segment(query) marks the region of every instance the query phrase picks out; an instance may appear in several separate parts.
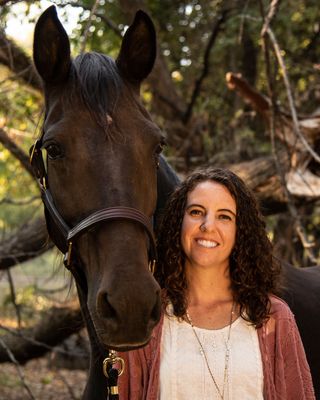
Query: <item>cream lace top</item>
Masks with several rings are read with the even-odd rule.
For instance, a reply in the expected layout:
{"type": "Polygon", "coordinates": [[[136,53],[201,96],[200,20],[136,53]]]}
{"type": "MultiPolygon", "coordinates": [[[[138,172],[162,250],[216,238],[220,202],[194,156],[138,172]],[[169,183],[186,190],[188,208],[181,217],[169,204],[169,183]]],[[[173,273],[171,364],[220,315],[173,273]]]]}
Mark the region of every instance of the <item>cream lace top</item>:
{"type": "MultiPolygon", "coordinates": [[[[159,400],[216,400],[221,400],[210,375],[198,342],[190,325],[186,321],[179,322],[175,316],[169,317],[165,315],[161,342],[160,359],[160,391],[159,400]]],[[[230,347],[231,345],[228,373],[224,393],[224,400],[263,400],[263,374],[262,363],[257,333],[256,329],[240,317],[231,325],[230,347]]],[[[216,330],[208,330],[195,327],[196,331],[204,349],[213,375],[221,393],[222,393],[224,376],[226,344],[229,326],[216,330]]]]}

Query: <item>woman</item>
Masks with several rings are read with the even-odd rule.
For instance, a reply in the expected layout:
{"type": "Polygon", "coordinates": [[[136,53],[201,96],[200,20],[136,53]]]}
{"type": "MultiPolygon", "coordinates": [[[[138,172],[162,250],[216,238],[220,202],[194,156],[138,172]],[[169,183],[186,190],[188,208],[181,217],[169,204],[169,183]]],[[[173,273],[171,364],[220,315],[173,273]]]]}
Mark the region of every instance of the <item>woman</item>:
{"type": "Polygon", "coordinates": [[[228,170],[210,168],[195,172],[186,179],[171,197],[164,215],[158,241],[159,261],[156,272],[156,277],[163,288],[164,313],[147,346],[141,349],[122,354],[126,361],[126,371],[119,381],[120,389],[120,398],[134,400],[237,399],[284,399],[289,400],[314,399],[311,376],[299,334],[292,314],[287,305],[273,294],[278,290],[280,267],[272,255],[272,247],[265,230],[265,226],[254,197],[240,178],[228,170]]]}

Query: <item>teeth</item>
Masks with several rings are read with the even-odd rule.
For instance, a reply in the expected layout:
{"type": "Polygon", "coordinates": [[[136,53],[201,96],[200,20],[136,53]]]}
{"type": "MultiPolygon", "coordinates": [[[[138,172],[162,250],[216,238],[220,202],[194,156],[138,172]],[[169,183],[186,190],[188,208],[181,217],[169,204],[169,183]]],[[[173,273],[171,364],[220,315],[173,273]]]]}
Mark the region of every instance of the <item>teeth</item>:
{"type": "Polygon", "coordinates": [[[200,239],[201,240],[197,240],[197,243],[204,247],[209,248],[213,248],[217,246],[219,244],[215,243],[217,242],[211,241],[200,239]]]}

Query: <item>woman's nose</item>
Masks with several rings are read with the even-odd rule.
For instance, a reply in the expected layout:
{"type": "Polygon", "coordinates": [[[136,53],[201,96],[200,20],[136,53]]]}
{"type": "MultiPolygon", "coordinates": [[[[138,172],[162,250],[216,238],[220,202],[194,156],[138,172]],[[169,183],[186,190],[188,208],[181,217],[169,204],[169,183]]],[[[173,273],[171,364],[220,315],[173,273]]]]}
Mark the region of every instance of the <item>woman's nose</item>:
{"type": "Polygon", "coordinates": [[[202,225],[204,227],[204,231],[211,231],[215,229],[216,225],[216,221],[214,216],[212,215],[210,215],[206,217],[205,220],[202,225]]]}

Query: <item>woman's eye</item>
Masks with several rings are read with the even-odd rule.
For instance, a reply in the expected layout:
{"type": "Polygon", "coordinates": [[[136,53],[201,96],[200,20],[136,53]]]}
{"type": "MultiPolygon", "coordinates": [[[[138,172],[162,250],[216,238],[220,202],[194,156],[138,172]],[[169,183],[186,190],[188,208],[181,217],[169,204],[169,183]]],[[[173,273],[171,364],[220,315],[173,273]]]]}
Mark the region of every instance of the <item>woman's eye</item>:
{"type": "Polygon", "coordinates": [[[46,147],[46,150],[49,158],[53,160],[59,158],[61,158],[63,154],[61,147],[57,144],[52,144],[54,143],[50,144],[46,147]]]}
{"type": "Polygon", "coordinates": [[[223,214],[219,216],[220,219],[225,220],[232,220],[232,219],[229,215],[223,214]]]}
{"type": "Polygon", "coordinates": [[[195,210],[190,210],[189,213],[191,216],[198,216],[202,215],[202,214],[201,210],[193,209],[195,210]]]}

